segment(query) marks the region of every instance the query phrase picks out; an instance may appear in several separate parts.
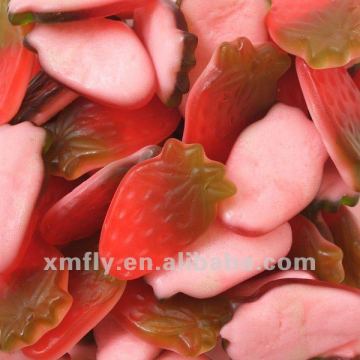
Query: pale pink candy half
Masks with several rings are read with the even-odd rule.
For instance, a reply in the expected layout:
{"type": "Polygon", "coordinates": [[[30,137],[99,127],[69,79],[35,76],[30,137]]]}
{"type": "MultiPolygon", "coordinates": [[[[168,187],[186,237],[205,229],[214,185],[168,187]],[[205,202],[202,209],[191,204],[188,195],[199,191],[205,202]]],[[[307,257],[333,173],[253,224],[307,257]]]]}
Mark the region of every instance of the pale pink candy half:
{"type": "Polygon", "coordinates": [[[115,318],[109,315],[95,327],[94,332],[95,337],[98,348],[97,355],[97,360],[151,360],[155,359],[161,350],[155,346],[143,341],[131,333],[122,328],[115,318]]]}
{"type": "Polygon", "coordinates": [[[276,261],[287,254],[291,248],[292,236],[290,225],[285,224],[268,234],[255,238],[251,238],[240,235],[226,228],[222,224],[216,223],[211,226],[209,230],[183,252],[186,260],[186,253],[197,254],[205,261],[203,266],[195,261],[188,267],[181,267],[181,261],[175,270],[168,271],[154,272],[146,277],[146,281],[152,286],[156,295],[161,298],[169,297],[179,292],[198,298],[205,298],[214,296],[264,271],[264,263],[267,258],[272,258],[276,261]],[[212,266],[218,258],[219,266],[212,266]],[[237,260],[239,265],[233,262],[230,258],[237,260]]]}
{"type": "Polygon", "coordinates": [[[227,351],[232,360],[304,360],[326,353],[332,353],[332,349],[337,349],[359,340],[360,334],[360,292],[349,288],[332,286],[315,280],[287,280],[280,280],[281,286],[278,281],[273,283],[272,288],[255,301],[241,304],[238,308],[233,318],[221,331],[221,336],[230,342],[227,351]]]}
{"type": "Polygon", "coordinates": [[[267,233],[290,219],[305,208],[314,198],[320,186],[325,161],[328,156],[320,137],[314,125],[301,110],[281,104],[277,104],[270,111],[265,118],[251,125],[242,132],[234,146],[227,163],[227,176],[237,187],[237,194],[221,203],[220,210],[220,217],[224,223],[242,233],[252,236],[267,233]]]}
{"type": "Polygon", "coordinates": [[[33,30],[26,36],[26,42],[37,51],[42,68],[52,77],[76,92],[102,103],[114,106],[128,108],[140,108],[149,102],[154,95],[157,83],[154,68],[149,55],[134,31],[123,22],[100,18],[66,23],[50,24],[37,24],[33,30]]]}
{"type": "MultiPolygon", "coordinates": [[[[167,0],[157,0],[150,6],[138,8],[134,13],[135,29],[140,38],[142,39],[151,57],[155,68],[158,82],[158,88],[157,93],[160,99],[166,104],[171,103],[173,97],[179,90],[178,82],[187,82],[187,73],[183,71],[182,66],[189,60],[188,56],[191,60],[193,54],[189,53],[188,47],[193,48],[196,38],[188,33],[186,25],[183,20],[182,14],[179,12],[178,7],[167,0]],[[178,78],[182,72],[180,81],[178,78]]],[[[185,92],[182,88],[180,92],[185,92]]]]}
{"type": "Polygon", "coordinates": [[[204,355],[202,355],[195,357],[189,357],[183,356],[173,352],[167,351],[163,352],[156,360],[206,360],[209,358],[204,355]]]}
{"type": "Polygon", "coordinates": [[[44,167],[41,155],[45,140],[46,134],[44,130],[26,122],[15,126],[5,125],[0,126],[0,239],[0,274],[11,270],[23,250],[23,240],[37,199],[42,185],[44,174],[44,167]]]}
{"type": "MultiPolygon", "coordinates": [[[[304,271],[300,271],[290,270],[288,271],[270,272],[269,275],[264,274],[264,276],[259,277],[248,280],[238,285],[226,292],[226,295],[230,297],[247,297],[252,295],[264,285],[268,283],[276,280],[289,278],[294,279],[315,279],[311,273],[304,271]]],[[[225,351],[220,340],[216,347],[211,351],[205,354],[212,360],[231,360],[227,353],[225,351]]]]}

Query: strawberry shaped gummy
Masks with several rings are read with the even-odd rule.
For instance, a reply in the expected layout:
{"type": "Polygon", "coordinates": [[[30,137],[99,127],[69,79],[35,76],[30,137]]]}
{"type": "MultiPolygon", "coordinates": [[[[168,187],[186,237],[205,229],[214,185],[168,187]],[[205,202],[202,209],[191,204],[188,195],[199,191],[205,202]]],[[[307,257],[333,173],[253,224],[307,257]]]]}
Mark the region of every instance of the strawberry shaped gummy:
{"type": "MultiPolygon", "coordinates": [[[[73,298],[73,302],[69,310],[59,325],[46,333],[41,339],[32,345],[23,349],[24,354],[32,359],[45,360],[53,360],[58,359],[70,350],[109,313],[122,296],[126,283],[110,276],[107,276],[101,266],[96,270],[95,260],[92,256],[90,259],[89,268],[80,270],[73,269],[69,271],[69,292],[73,298]]],[[[64,255],[73,258],[83,258],[88,250],[93,251],[97,238],[84,240],[82,243],[75,243],[74,246],[64,249],[64,255]]]]}
{"type": "Polygon", "coordinates": [[[11,26],[7,17],[7,0],[0,0],[0,80],[0,124],[7,123],[15,115],[19,108],[26,91],[26,88],[30,79],[33,64],[35,56],[23,46],[24,28],[11,26]]]}
{"type": "MultiPolygon", "coordinates": [[[[37,235],[31,237],[31,243],[18,268],[9,275],[0,275],[0,351],[14,351],[36,343],[45,333],[54,328],[61,322],[68,312],[72,304],[72,298],[68,291],[68,284],[69,274],[68,270],[44,270],[45,258],[58,258],[63,255],[56,248],[43,243],[37,235]]],[[[55,265],[60,265],[58,261],[55,265]]],[[[0,358],[3,359],[1,352],[0,358]]]]}
{"type": "Polygon", "coordinates": [[[267,23],[270,34],[275,43],[279,45],[283,50],[302,58],[313,68],[323,68],[321,69],[344,66],[360,57],[360,0],[272,0],[272,6],[267,19],[267,23]]]}
{"type": "Polygon", "coordinates": [[[121,279],[133,279],[144,275],[152,270],[136,268],[131,271],[123,267],[124,260],[131,257],[138,260],[144,257],[151,257],[154,266],[160,266],[165,258],[173,255],[195,240],[206,231],[215,218],[217,202],[233,195],[236,191],[234,185],[225,178],[225,169],[222,164],[206,160],[201,145],[186,145],[175,139],[170,139],[165,144],[161,154],[157,157],[143,162],[131,169],[121,182],[108,211],[103,227],[100,243],[100,254],[106,258],[115,258],[110,273],[121,279]]]}
{"type": "Polygon", "coordinates": [[[155,96],[151,102],[141,109],[131,110],[113,108],[97,104],[82,98],[79,99],[65,109],[52,121],[46,124],[45,128],[51,133],[53,142],[45,155],[45,162],[50,173],[71,180],[76,179],[88,172],[103,167],[112,162],[130,155],[139,150],[145,146],[160,143],[170,136],[176,129],[180,121],[180,113],[175,109],[169,109],[155,96]]]}
{"type": "Polygon", "coordinates": [[[195,299],[180,293],[170,299],[157,300],[150,286],[139,280],[129,282],[123,296],[111,312],[123,327],[147,342],[163,349],[175,351],[181,355],[194,357],[213,349],[216,345],[220,329],[230,320],[233,314],[232,302],[226,297],[221,296],[205,299],[195,299]]]}
{"type": "Polygon", "coordinates": [[[360,220],[358,215],[354,211],[345,206],[341,206],[339,210],[335,213],[324,213],[324,217],[332,233],[335,243],[343,250],[344,256],[343,262],[345,271],[345,282],[351,286],[360,288],[360,272],[359,268],[360,260],[360,220]]]}
{"type": "Polygon", "coordinates": [[[189,95],[186,107],[185,120],[184,141],[190,143],[202,143],[208,157],[215,160],[225,162],[237,138],[243,129],[252,122],[262,117],[276,101],[277,89],[277,81],[290,67],[290,57],[272,44],[267,43],[255,48],[247,38],[240,38],[230,43],[226,42],[220,45],[215,52],[209,64],[194,85],[189,95]]]}
{"type": "Polygon", "coordinates": [[[196,52],[196,65],[190,75],[192,85],[200,75],[209,62],[214,51],[220,44],[226,41],[232,41],[240,36],[246,37],[252,42],[256,44],[261,44],[268,40],[268,36],[265,23],[265,18],[269,8],[266,0],[219,0],[215,1],[193,0],[179,0],[181,10],[189,27],[189,31],[193,33],[198,37],[199,43],[196,52]]]}
{"type": "Polygon", "coordinates": [[[360,118],[360,92],[355,83],[345,68],[341,68],[321,70],[313,70],[301,59],[297,58],[296,63],[297,71],[304,96],[314,123],[331,158],[335,164],[344,182],[351,188],[356,191],[360,191],[360,177],[359,172],[360,150],[359,144],[360,118]]]}
{"type": "Polygon", "coordinates": [[[159,154],[161,148],[157,146],[150,146],[140,150],[132,155],[123,159],[113,162],[101,169],[84,181],[52,206],[45,214],[41,221],[40,230],[44,238],[48,243],[56,245],[62,245],[72,241],[84,239],[94,235],[101,229],[108,208],[119,183],[129,169],[137,163],[153,157],[159,154]]]}
{"type": "Polygon", "coordinates": [[[318,278],[322,280],[336,283],[340,283],[344,280],[345,274],[342,263],[343,257],[343,252],[337,245],[325,238],[311,221],[300,214],[290,221],[293,233],[293,244],[290,254],[295,257],[313,258],[315,261],[315,272],[318,278]]]}

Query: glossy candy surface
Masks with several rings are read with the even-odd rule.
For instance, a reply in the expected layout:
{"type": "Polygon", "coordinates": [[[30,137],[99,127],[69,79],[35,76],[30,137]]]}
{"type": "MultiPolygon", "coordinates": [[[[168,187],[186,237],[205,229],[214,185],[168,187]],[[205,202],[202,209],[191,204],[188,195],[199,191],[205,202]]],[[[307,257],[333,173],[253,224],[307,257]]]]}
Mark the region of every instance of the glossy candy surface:
{"type": "Polygon", "coordinates": [[[29,239],[26,235],[37,199],[39,195],[44,176],[44,167],[41,155],[43,147],[45,144],[45,131],[28,123],[25,123],[14,126],[6,125],[0,126],[0,162],[1,166],[0,177],[0,225],[0,274],[9,272],[15,268],[21,260],[29,243],[29,239]],[[26,162],[23,161],[26,153],[26,162]]]}
{"type": "Polygon", "coordinates": [[[324,216],[331,231],[335,242],[342,250],[344,254],[344,261],[343,261],[345,272],[345,283],[358,288],[360,287],[360,273],[359,269],[360,259],[360,224],[359,217],[344,206],[342,206],[337,213],[324,213],[324,216]]]}
{"type": "Polygon", "coordinates": [[[124,279],[138,278],[151,270],[137,268],[132,271],[127,270],[124,266],[124,260],[128,257],[132,257],[138,260],[142,257],[151,256],[154,266],[161,266],[164,259],[180,251],[206,231],[214,219],[216,214],[217,203],[224,199],[233,195],[236,191],[234,185],[225,178],[225,170],[222,164],[206,160],[201,145],[186,145],[175,139],[171,139],[166,142],[160,155],[137,165],[129,171],[120,184],[108,211],[102,231],[100,245],[100,254],[108,259],[112,255],[115,259],[111,272],[115,276],[124,279]]]}
{"type": "Polygon", "coordinates": [[[128,283],[128,287],[124,295],[112,312],[119,320],[124,327],[141,337],[144,340],[166,349],[172,350],[184,356],[196,356],[212,349],[216,344],[218,334],[220,329],[226,322],[230,320],[233,311],[229,302],[226,298],[220,297],[202,300],[196,300],[181,294],[166,300],[158,301],[153,294],[151,288],[140,281],[137,281],[128,283]]]}
{"type": "Polygon", "coordinates": [[[259,237],[249,237],[243,236],[228,229],[220,223],[215,223],[200,237],[192,244],[184,249],[183,260],[178,260],[175,268],[171,271],[157,271],[147,276],[146,280],[153,288],[156,295],[160,298],[166,298],[174,295],[179,292],[198,298],[206,298],[218,295],[228,289],[264,271],[267,259],[271,258],[277,260],[288,254],[291,246],[292,236],[289,224],[284,224],[271,232],[259,237]]]}
{"type": "Polygon", "coordinates": [[[360,331],[359,322],[355,319],[360,315],[357,310],[360,302],[360,295],[359,291],[337,285],[333,286],[327,283],[314,280],[298,279],[284,279],[268,283],[255,294],[244,300],[237,310],[232,320],[221,329],[221,336],[228,341],[227,351],[230,357],[235,360],[261,359],[294,360],[302,360],[311,358],[325,353],[335,355],[338,347],[349,346],[357,341],[360,331]]]}
{"type": "Polygon", "coordinates": [[[151,60],[142,44],[132,29],[122,22],[102,18],[53,25],[39,24],[27,35],[26,42],[29,47],[38,53],[41,66],[51,77],[78,93],[102,103],[117,107],[128,108],[139,108],[147,104],[154,95],[156,84],[155,72],[151,60]],[[117,44],[117,46],[108,46],[108,44],[117,44]]]}
{"type": "Polygon", "coordinates": [[[12,27],[7,18],[7,0],[1,0],[0,3],[0,88],[0,125],[9,122],[19,109],[27,87],[31,74],[34,59],[34,55],[28,50],[24,48],[22,41],[26,30],[19,27],[12,27]]]}
{"type": "Polygon", "coordinates": [[[31,81],[26,92],[25,97],[19,110],[10,123],[15,124],[25,121],[30,121],[37,125],[42,125],[45,123],[64,108],[80,96],[79,95],[56,81],[50,78],[47,74],[40,70],[31,81]]]}
{"type": "Polygon", "coordinates": [[[195,54],[197,63],[195,69],[190,73],[191,83],[193,84],[208,64],[215,49],[224,42],[229,42],[233,41],[240,36],[246,37],[255,44],[261,44],[268,40],[268,36],[265,24],[265,18],[269,8],[267,1],[237,0],[206,1],[200,0],[182,0],[180,3],[180,8],[184,15],[189,27],[189,31],[195,34],[198,38],[199,43],[195,54]]]}
{"type": "Polygon", "coordinates": [[[340,67],[346,65],[351,61],[360,57],[360,26],[359,22],[360,14],[360,2],[356,0],[272,0],[271,10],[267,18],[267,23],[270,34],[272,38],[281,48],[290,53],[302,58],[313,68],[331,68],[340,67]]]}
{"type": "Polygon", "coordinates": [[[314,269],[317,277],[321,280],[337,283],[343,282],[345,275],[344,267],[342,263],[343,259],[343,252],[340,247],[323,237],[320,232],[312,222],[303,216],[299,215],[291,220],[291,224],[293,233],[293,243],[291,251],[291,255],[298,258],[302,257],[311,259],[314,259],[314,269]]]}
{"type": "Polygon", "coordinates": [[[130,16],[136,8],[144,5],[150,0],[67,0],[63,1],[51,0],[45,2],[40,0],[11,0],[9,4],[9,19],[15,24],[21,24],[35,21],[44,22],[58,22],[79,20],[94,17],[105,17],[117,14],[124,16],[130,16]]]}
{"type": "Polygon", "coordinates": [[[58,325],[62,320],[71,307],[72,299],[68,292],[68,277],[69,275],[67,270],[51,270],[44,271],[45,264],[44,257],[52,258],[62,256],[54,247],[41,243],[36,236],[32,238],[32,242],[26,253],[20,266],[14,272],[9,275],[0,275],[0,282],[1,286],[0,295],[0,351],[13,351],[35,343],[40,338],[47,332],[58,325]]]}
{"type": "Polygon", "coordinates": [[[238,191],[235,196],[224,201],[220,207],[220,218],[226,225],[236,229],[242,233],[253,236],[267,233],[290,219],[307,206],[315,196],[319,188],[323,171],[323,166],[327,158],[327,154],[314,125],[307,118],[301,110],[277,103],[270,111],[265,118],[246,128],[239,137],[233,148],[227,164],[227,176],[236,184],[238,191]]]}
{"type": "Polygon", "coordinates": [[[61,245],[76,240],[80,240],[91,236],[101,229],[107,211],[114,194],[121,180],[130,168],[140,162],[155,156],[160,152],[160,148],[156,146],[149,146],[124,159],[113,162],[103,168],[90,177],[53,205],[44,216],[41,223],[41,232],[44,238],[49,243],[56,245],[61,245]]]}
{"type": "Polygon", "coordinates": [[[202,144],[208,157],[215,160],[225,162],[237,138],[243,129],[252,122],[262,117],[270,108],[275,103],[277,90],[277,82],[290,66],[290,57],[269,43],[263,44],[255,48],[247,38],[239,38],[233,42],[221,44],[216,50],[209,64],[192,88],[187,101],[185,119],[184,141],[190,143],[198,143],[202,144]]]}
{"type": "Polygon", "coordinates": [[[189,71],[195,66],[196,61],[194,56],[194,52],[197,45],[197,37],[189,31],[184,17],[177,5],[170,0],[155,0],[149,2],[148,6],[137,9],[134,16],[135,29],[147,48],[153,61],[157,76],[158,84],[157,94],[164,104],[172,107],[176,107],[181,103],[182,95],[188,92],[190,87],[188,75],[189,71]]]}
{"type": "Polygon", "coordinates": [[[355,191],[360,191],[359,161],[360,157],[359,146],[360,104],[360,91],[345,68],[341,68],[322,70],[314,70],[308,67],[304,61],[298,58],[296,64],[301,86],[311,115],[316,127],[319,132],[329,154],[345,183],[355,191]]]}
{"type": "Polygon", "coordinates": [[[52,138],[52,143],[45,156],[45,161],[51,173],[69,179],[75,179],[92,170],[100,168],[112,162],[130,155],[145,146],[160,143],[169,136],[177,127],[180,120],[180,115],[176,109],[167,109],[156,97],[146,106],[137,110],[121,110],[99,105],[84,99],[79,99],[64,110],[51,122],[44,127],[51,132],[52,138]]]}
{"type": "Polygon", "coordinates": [[[360,55],[360,0],[0,0],[0,360],[360,360],[360,55]]]}
{"type": "MultiPolygon", "coordinates": [[[[73,303],[62,322],[52,330],[48,332],[37,342],[31,346],[23,349],[24,354],[32,358],[46,360],[53,359],[57,359],[69,351],[72,347],[104,318],[112,309],[120,298],[125,288],[126,283],[105,275],[100,263],[96,264],[94,257],[89,257],[89,263],[90,265],[89,270],[73,270],[69,272],[69,291],[73,298],[73,303]]],[[[82,244],[82,246],[72,248],[65,254],[69,256],[84,256],[87,245],[82,244]]]]}

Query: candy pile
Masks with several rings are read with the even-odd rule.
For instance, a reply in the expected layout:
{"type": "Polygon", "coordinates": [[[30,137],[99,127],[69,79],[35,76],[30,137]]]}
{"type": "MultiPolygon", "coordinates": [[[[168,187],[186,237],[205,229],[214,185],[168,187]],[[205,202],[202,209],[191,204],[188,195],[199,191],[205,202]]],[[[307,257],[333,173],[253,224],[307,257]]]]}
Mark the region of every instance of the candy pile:
{"type": "Polygon", "coordinates": [[[25,0],[0,0],[0,360],[172,360],[192,358],[202,360],[275,360],[354,359],[360,356],[360,203],[360,31],[360,0],[25,0]]]}

